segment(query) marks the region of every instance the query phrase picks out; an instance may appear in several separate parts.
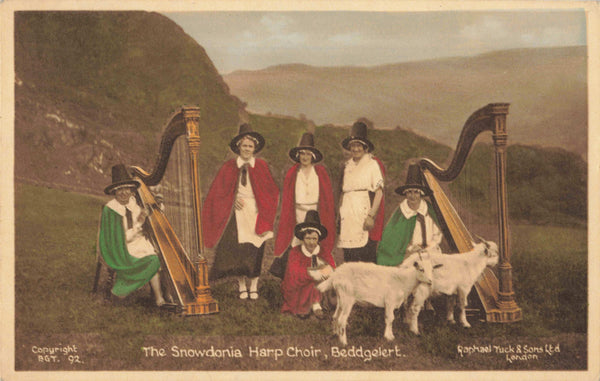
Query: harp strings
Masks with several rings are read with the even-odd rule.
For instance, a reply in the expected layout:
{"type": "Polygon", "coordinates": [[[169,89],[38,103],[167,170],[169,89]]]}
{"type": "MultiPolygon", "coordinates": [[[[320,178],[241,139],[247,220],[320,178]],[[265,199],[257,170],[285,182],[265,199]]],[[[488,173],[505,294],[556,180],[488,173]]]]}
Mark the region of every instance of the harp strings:
{"type": "Polygon", "coordinates": [[[191,178],[191,167],[189,150],[186,137],[182,136],[175,141],[167,167],[162,182],[164,201],[164,212],[166,216],[180,240],[183,247],[189,259],[193,262],[197,261],[197,257],[200,252],[198,247],[193,200],[193,192],[191,178]]]}
{"type": "Polygon", "coordinates": [[[467,229],[471,232],[491,240],[497,240],[496,212],[495,198],[496,186],[495,171],[493,152],[493,147],[486,144],[475,144],[461,172],[454,182],[448,188],[449,194],[447,194],[467,229]]]}

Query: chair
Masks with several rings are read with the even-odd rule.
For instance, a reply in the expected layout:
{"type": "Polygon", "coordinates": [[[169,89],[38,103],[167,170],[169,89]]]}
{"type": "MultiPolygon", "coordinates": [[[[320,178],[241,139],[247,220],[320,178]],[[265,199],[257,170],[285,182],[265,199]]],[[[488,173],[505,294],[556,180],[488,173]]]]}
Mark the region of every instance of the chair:
{"type": "Polygon", "coordinates": [[[111,301],[111,289],[113,285],[115,276],[115,270],[109,267],[104,260],[98,248],[97,249],[97,261],[95,274],[92,292],[96,294],[99,290],[99,286],[101,281],[102,275],[102,269],[105,268],[107,272],[107,278],[105,282],[104,291],[104,300],[111,301]]]}

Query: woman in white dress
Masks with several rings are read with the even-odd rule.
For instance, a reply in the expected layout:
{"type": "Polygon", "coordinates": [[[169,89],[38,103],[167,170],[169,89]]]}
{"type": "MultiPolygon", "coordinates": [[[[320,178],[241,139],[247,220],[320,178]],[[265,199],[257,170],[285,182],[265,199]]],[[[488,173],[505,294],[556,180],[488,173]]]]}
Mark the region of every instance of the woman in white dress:
{"type": "Polygon", "coordinates": [[[344,258],[345,262],[354,261],[375,262],[377,242],[381,239],[383,224],[383,204],[384,168],[380,160],[374,157],[371,153],[374,149],[374,145],[367,139],[367,126],[362,122],[356,122],[352,127],[350,134],[342,143],[343,148],[350,151],[352,157],[344,164],[340,210],[340,233],[338,246],[344,250],[344,258]]]}

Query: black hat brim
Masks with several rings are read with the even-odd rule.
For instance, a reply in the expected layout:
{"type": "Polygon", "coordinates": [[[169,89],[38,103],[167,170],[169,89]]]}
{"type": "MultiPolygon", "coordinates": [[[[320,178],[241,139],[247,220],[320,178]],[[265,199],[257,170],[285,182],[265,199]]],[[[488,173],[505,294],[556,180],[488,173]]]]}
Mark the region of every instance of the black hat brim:
{"type": "Polygon", "coordinates": [[[140,184],[137,181],[133,180],[124,180],[126,181],[122,181],[114,183],[108,186],[104,189],[105,194],[110,195],[114,193],[116,189],[123,186],[127,186],[127,185],[132,187],[139,188],[140,184]]]}
{"type": "Polygon", "coordinates": [[[428,187],[421,185],[409,185],[411,184],[407,185],[401,186],[395,189],[395,192],[400,195],[403,195],[406,190],[411,189],[417,189],[422,190],[425,196],[430,196],[433,194],[432,190],[428,187]]]}
{"type": "Polygon", "coordinates": [[[368,152],[373,152],[375,148],[372,142],[371,142],[367,139],[361,137],[351,136],[347,136],[342,142],[342,147],[347,150],[350,150],[349,145],[351,141],[355,141],[357,140],[363,142],[368,148],[368,152]]]}
{"type": "Polygon", "coordinates": [[[298,152],[302,150],[307,150],[312,152],[315,156],[314,163],[320,162],[323,158],[322,154],[319,150],[314,147],[308,146],[298,146],[300,147],[295,147],[290,150],[289,153],[289,157],[296,162],[299,162],[298,152]]]}
{"type": "Polygon", "coordinates": [[[230,144],[230,148],[234,153],[239,154],[240,152],[237,143],[246,136],[250,136],[257,140],[257,142],[254,153],[258,153],[263,149],[265,144],[265,140],[262,135],[257,132],[251,131],[253,132],[246,132],[238,135],[231,140],[230,144]]]}
{"type": "Polygon", "coordinates": [[[316,229],[320,232],[319,237],[319,241],[321,241],[327,237],[328,233],[326,228],[322,225],[315,223],[309,222],[306,222],[295,225],[294,234],[298,239],[302,240],[300,233],[301,233],[303,229],[308,228],[312,228],[316,229]]]}

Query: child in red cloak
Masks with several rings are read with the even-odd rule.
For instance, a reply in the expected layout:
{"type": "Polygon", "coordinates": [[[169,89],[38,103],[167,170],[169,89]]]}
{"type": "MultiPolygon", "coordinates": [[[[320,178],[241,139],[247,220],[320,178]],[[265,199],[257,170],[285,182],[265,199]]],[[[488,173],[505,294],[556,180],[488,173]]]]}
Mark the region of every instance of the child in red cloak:
{"type": "Polygon", "coordinates": [[[320,304],[322,296],[316,287],[317,282],[326,279],[336,266],[330,251],[321,250],[319,243],[327,237],[327,229],[321,225],[318,212],[314,210],[307,211],[305,222],[296,225],[294,232],[295,236],[303,242],[299,245],[294,247],[290,250],[288,265],[281,286],[283,300],[282,313],[291,313],[301,318],[307,318],[312,311],[319,320],[325,317],[320,304]]]}

